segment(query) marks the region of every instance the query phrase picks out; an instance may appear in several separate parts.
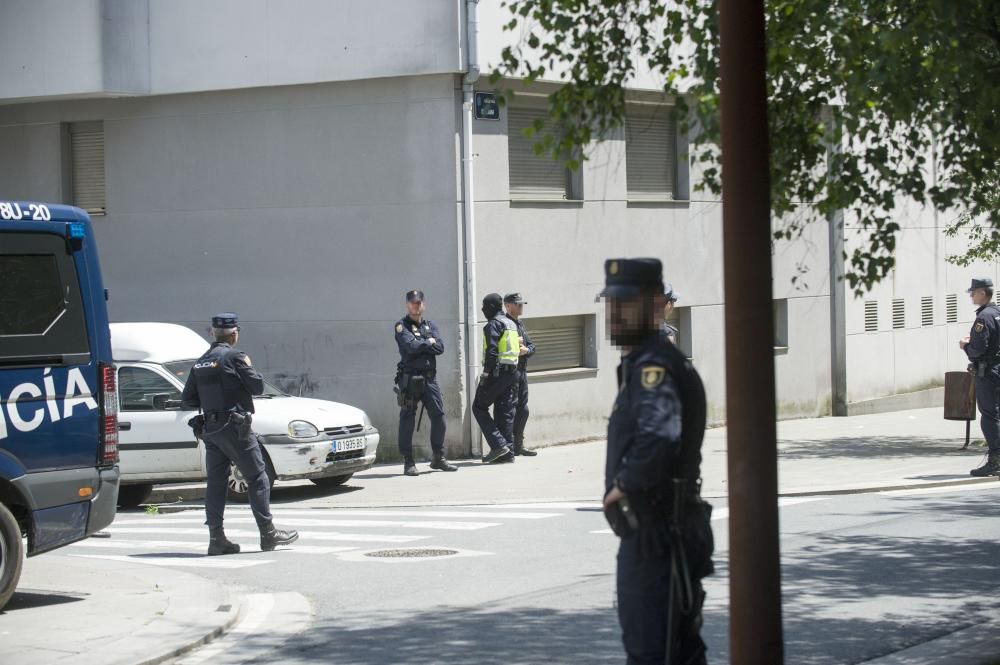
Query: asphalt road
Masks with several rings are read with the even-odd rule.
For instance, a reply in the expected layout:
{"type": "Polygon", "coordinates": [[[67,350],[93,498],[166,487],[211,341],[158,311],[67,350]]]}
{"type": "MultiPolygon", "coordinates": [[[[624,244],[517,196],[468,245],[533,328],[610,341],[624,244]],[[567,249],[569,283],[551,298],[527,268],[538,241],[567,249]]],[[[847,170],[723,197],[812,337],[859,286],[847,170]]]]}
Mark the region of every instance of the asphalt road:
{"type": "MultiPolygon", "coordinates": [[[[253,594],[244,620],[226,638],[188,654],[180,663],[252,663],[424,664],[439,663],[512,664],[563,663],[577,665],[623,662],[614,607],[614,560],[616,545],[595,502],[365,508],[329,508],[329,503],[306,501],[275,505],[276,523],[301,530],[302,539],[287,551],[258,552],[252,520],[246,507],[229,507],[226,529],[246,550],[238,556],[203,558],[205,533],[200,510],[150,516],[139,512],[121,514],[111,528],[112,537],[66,548],[66,554],[170,566],[242,588],[253,594]]],[[[991,484],[896,492],[782,499],[781,518],[786,662],[798,664],[859,663],[981,622],[998,608],[994,575],[1000,549],[1000,524],[995,518],[1000,488],[991,484]]],[[[708,600],[704,630],[711,663],[727,663],[727,526],[725,505],[718,505],[714,516],[717,574],[707,581],[708,600]]]]}

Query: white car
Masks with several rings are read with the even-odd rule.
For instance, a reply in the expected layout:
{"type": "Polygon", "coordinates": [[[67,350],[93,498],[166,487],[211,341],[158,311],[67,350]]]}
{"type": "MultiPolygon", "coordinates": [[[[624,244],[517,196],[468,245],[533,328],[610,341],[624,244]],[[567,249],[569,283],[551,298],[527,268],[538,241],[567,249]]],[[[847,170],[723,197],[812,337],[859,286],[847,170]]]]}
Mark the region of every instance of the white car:
{"type": "MultiPolygon", "coordinates": [[[[155,483],[205,480],[206,474],[204,443],[197,440],[187,422],[197,411],[181,410],[181,392],[194,361],[209,348],[209,343],[188,327],[164,323],[112,323],[112,355],[118,370],[119,422],[119,443],[121,482],[119,506],[136,506],[147,499],[155,483]]],[[[269,480],[308,479],[320,486],[336,486],[345,482],[355,473],[373,466],[380,435],[363,410],[342,403],[290,396],[266,383],[264,394],[254,398],[253,428],[262,446],[269,480]]],[[[229,497],[243,501],[247,500],[247,484],[235,467],[230,468],[229,497]]]]}

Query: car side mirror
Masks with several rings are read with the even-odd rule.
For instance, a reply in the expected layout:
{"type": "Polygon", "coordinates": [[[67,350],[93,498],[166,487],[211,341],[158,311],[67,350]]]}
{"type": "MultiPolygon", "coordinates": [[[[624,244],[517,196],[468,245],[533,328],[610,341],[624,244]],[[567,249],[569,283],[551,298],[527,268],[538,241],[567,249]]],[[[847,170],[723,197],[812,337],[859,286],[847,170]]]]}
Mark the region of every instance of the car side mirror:
{"type": "Polygon", "coordinates": [[[177,410],[181,408],[181,401],[176,399],[171,399],[172,394],[157,394],[152,396],[152,403],[154,410],[177,410]]]}

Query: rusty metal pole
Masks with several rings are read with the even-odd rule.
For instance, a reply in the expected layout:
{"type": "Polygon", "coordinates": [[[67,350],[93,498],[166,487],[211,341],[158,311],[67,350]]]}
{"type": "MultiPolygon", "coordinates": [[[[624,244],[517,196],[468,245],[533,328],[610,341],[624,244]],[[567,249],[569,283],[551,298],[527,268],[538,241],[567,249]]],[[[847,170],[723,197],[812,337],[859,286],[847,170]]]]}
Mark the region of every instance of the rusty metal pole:
{"type": "Polygon", "coordinates": [[[765,77],[766,67],[765,25],[763,0],[719,0],[720,34],[723,212],[726,355],[730,553],[730,661],[732,665],[780,665],[783,661],[779,543],[778,539],[775,381],[774,376],[768,132],[765,77]]]}

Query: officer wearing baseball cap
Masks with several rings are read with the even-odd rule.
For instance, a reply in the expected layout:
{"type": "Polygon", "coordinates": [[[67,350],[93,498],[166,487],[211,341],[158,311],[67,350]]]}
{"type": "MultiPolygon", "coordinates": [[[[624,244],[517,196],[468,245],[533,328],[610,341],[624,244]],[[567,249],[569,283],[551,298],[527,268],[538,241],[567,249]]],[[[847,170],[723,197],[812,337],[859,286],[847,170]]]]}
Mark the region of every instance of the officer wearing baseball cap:
{"type": "Polygon", "coordinates": [[[974,476],[985,476],[1000,475],[1000,309],[992,302],[993,292],[993,281],[986,277],[972,279],[968,292],[973,303],[977,306],[976,317],[969,335],[960,340],[960,346],[965,352],[970,361],[970,370],[975,373],[977,407],[981,414],[981,427],[988,446],[987,462],[969,473],[974,476]]]}
{"type": "Polygon", "coordinates": [[[421,290],[413,289],[405,294],[407,314],[395,324],[395,339],[400,356],[395,380],[400,410],[398,447],[404,462],[404,474],[408,476],[418,476],[412,448],[412,440],[416,418],[417,405],[422,404],[429,416],[431,424],[430,440],[432,452],[430,468],[443,471],[457,471],[457,467],[448,462],[444,454],[445,424],[443,397],[436,379],[436,358],[444,352],[444,346],[439,329],[434,322],[423,318],[425,309],[424,294],[421,290]]]}
{"type": "Polygon", "coordinates": [[[611,342],[622,350],[622,362],[618,369],[619,388],[609,420],[603,509],[620,542],[617,565],[618,614],[628,663],[705,663],[705,645],[700,636],[703,577],[712,572],[711,507],[700,498],[701,445],[706,421],[705,393],[699,375],[661,329],[664,290],[661,261],[650,258],[608,260],[605,264],[606,325],[611,342]]]}
{"type": "Polygon", "coordinates": [[[519,338],[520,348],[516,374],[516,379],[513,390],[515,415],[513,421],[513,453],[518,456],[536,456],[538,452],[524,446],[524,432],[529,415],[528,404],[528,392],[527,367],[528,359],[535,353],[535,346],[521,319],[524,307],[527,303],[519,292],[507,293],[503,299],[507,317],[516,323],[519,338]]]}
{"type": "Polygon", "coordinates": [[[298,539],[298,532],[275,529],[269,505],[271,481],[268,477],[259,442],[251,427],[254,410],[253,396],[263,394],[263,377],[253,367],[248,355],[235,348],[240,332],[237,314],[227,311],[211,318],[212,331],[215,341],[207,352],[196,361],[188,376],[182,395],[182,407],[202,411],[204,420],[194,425],[196,434],[205,442],[207,474],[207,486],[205,502],[206,522],[210,532],[208,555],[234,554],[240,551],[240,546],[228,540],[223,530],[223,520],[230,467],[234,464],[247,482],[251,509],[260,533],[260,546],[263,551],[272,551],[278,546],[291,544],[298,539]]]}

